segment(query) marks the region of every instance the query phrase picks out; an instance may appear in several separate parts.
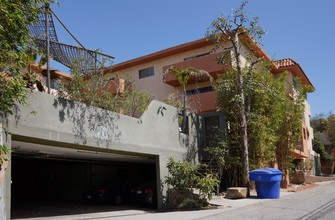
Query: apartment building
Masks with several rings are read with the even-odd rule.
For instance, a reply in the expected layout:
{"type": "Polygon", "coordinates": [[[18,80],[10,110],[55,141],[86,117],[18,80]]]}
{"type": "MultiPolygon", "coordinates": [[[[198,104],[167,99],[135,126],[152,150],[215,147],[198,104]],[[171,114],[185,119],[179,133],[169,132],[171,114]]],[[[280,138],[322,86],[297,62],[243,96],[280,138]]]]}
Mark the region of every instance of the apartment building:
{"type": "MultiPolygon", "coordinates": [[[[145,181],[145,177],[155,180],[157,192],[157,207],[162,208],[167,189],[163,182],[168,173],[166,166],[169,156],[173,156],[178,160],[183,160],[187,157],[195,157],[196,162],[203,159],[195,155],[206,142],[206,134],[210,131],[209,126],[215,126],[224,127],[224,115],[217,110],[216,97],[216,91],[212,89],[211,84],[208,80],[190,81],[187,86],[188,105],[192,105],[200,117],[189,116],[189,134],[179,132],[176,117],[176,108],[161,103],[173,93],[181,95],[182,89],[178,81],[173,75],[167,74],[163,81],[164,72],[171,66],[182,68],[192,67],[205,70],[215,78],[224,71],[228,66],[217,64],[216,59],[223,51],[212,51],[213,45],[205,39],[200,39],[117,64],[112,67],[112,72],[105,71],[105,78],[113,77],[109,91],[114,94],[121,93],[127,82],[123,79],[130,74],[136,82],[137,88],[152,93],[157,101],[152,102],[145,113],[138,119],[107,111],[56,97],[57,93],[57,83],[53,81],[51,95],[36,92],[30,95],[28,99],[32,106],[19,106],[15,115],[8,120],[8,130],[12,133],[6,136],[2,134],[2,140],[14,150],[11,157],[0,192],[6,199],[0,203],[0,207],[9,215],[11,207],[19,207],[15,205],[16,199],[35,199],[46,195],[63,200],[80,200],[84,191],[98,183],[111,181],[108,176],[113,177],[123,174],[128,174],[124,178],[131,180],[138,180],[145,181]],[[11,188],[21,194],[11,195],[11,188]],[[29,113],[34,110],[38,112],[36,116],[29,113]],[[29,178],[30,182],[20,181],[29,178]],[[31,189],[26,191],[27,185],[31,189]]],[[[302,125],[302,146],[294,151],[295,158],[299,160],[311,160],[316,155],[312,148],[313,130],[310,126],[309,121],[311,114],[310,108],[306,100],[304,118],[302,125]]],[[[297,62],[291,59],[284,59],[274,63],[273,68],[273,74],[281,74],[284,70],[288,71],[288,83],[293,83],[294,77],[299,77],[304,84],[313,86],[301,67],[297,62]]],[[[242,62],[246,63],[248,53],[253,53],[256,57],[271,58],[258,46],[252,49],[246,47],[242,47],[242,62]]],[[[46,92],[46,77],[37,66],[33,66],[36,72],[41,72],[38,77],[46,92]]],[[[70,79],[70,75],[54,70],[55,75],[70,79]]]]}
{"type": "MultiPolygon", "coordinates": [[[[223,74],[228,65],[217,64],[217,59],[223,52],[222,48],[213,52],[213,44],[204,38],[197,40],[162,50],[154,53],[120,63],[113,66],[104,72],[106,78],[112,78],[108,91],[114,94],[122,93],[127,83],[124,79],[129,76],[136,81],[136,88],[153,94],[155,99],[162,102],[168,99],[171,94],[175,94],[175,97],[181,96],[183,92],[178,79],[172,74],[167,73],[163,80],[163,75],[169,67],[174,66],[180,69],[191,67],[202,70],[206,70],[213,78],[217,78],[219,74],[223,74]]],[[[192,112],[202,116],[202,122],[205,127],[203,135],[206,137],[206,131],[208,126],[217,126],[223,128],[224,124],[224,115],[217,110],[216,93],[208,79],[197,80],[191,79],[187,85],[187,105],[194,111],[192,112]]],[[[305,110],[302,124],[301,147],[295,149],[294,154],[295,159],[307,162],[318,159],[318,154],[312,150],[313,130],[310,125],[311,109],[306,99],[305,104],[305,110]]],[[[279,77],[284,71],[288,71],[287,83],[289,89],[294,83],[294,78],[299,77],[303,84],[313,86],[313,85],[299,63],[290,58],[286,58],[273,62],[272,71],[275,77],[279,77]]],[[[241,52],[242,57],[241,60],[244,65],[247,61],[247,57],[251,52],[255,58],[263,57],[264,59],[271,60],[268,54],[258,45],[251,48],[243,46],[241,52]]],[[[56,80],[51,80],[51,93],[56,95],[58,87],[56,80]]],[[[68,80],[72,76],[58,71],[54,71],[55,75],[62,77],[68,80]]],[[[39,73],[39,79],[47,90],[45,86],[47,83],[46,77],[39,73]]],[[[34,71],[41,72],[46,71],[44,66],[39,71],[37,65],[32,65],[34,71]]],[[[294,91],[288,91],[288,98],[293,98],[294,91]]],[[[311,173],[316,174],[313,168],[311,173]]]]}
{"type": "MultiPolygon", "coordinates": [[[[112,72],[105,71],[106,77],[116,74],[120,78],[126,75],[130,75],[136,81],[138,89],[147,91],[153,94],[157,100],[164,101],[172,94],[182,94],[182,89],[177,78],[173,75],[168,73],[163,80],[164,73],[169,67],[174,66],[181,69],[192,67],[202,70],[206,70],[212,77],[217,78],[219,74],[223,74],[227,65],[218,64],[216,59],[224,52],[220,50],[213,51],[213,44],[204,38],[163,50],[118,64],[112,67],[112,72]]],[[[205,127],[213,124],[220,127],[224,121],[223,116],[217,111],[216,96],[216,91],[213,89],[209,80],[191,80],[187,83],[187,101],[189,106],[202,116],[205,127]]],[[[299,160],[304,160],[306,163],[318,155],[312,149],[313,130],[310,125],[311,109],[306,99],[304,117],[302,124],[301,146],[294,151],[294,157],[299,160]]],[[[272,68],[273,74],[277,77],[286,70],[288,73],[287,81],[288,85],[294,85],[294,77],[299,77],[303,84],[313,86],[313,85],[299,63],[290,58],[274,61],[272,68]]],[[[247,57],[251,52],[256,59],[262,57],[268,60],[272,60],[258,44],[250,48],[243,46],[241,52],[242,57],[241,59],[244,64],[247,62],[247,57]]],[[[288,97],[293,98],[292,92],[288,91],[288,97]]]]}

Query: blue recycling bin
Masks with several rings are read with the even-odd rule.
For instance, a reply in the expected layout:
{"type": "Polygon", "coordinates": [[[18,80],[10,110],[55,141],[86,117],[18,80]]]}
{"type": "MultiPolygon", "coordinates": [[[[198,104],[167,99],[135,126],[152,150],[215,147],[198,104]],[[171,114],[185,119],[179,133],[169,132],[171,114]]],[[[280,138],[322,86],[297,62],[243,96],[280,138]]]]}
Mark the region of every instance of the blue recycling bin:
{"type": "Polygon", "coordinates": [[[263,168],[265,169],[260,169],[254,170],[249,172],[250,180],[255,181],[256,185],[257,196],[260,198],[272,198],[274,199],[279,198],[280,194],[280,182],[282,179],[282,173],[280,170],[272,168],[263,168]]]}

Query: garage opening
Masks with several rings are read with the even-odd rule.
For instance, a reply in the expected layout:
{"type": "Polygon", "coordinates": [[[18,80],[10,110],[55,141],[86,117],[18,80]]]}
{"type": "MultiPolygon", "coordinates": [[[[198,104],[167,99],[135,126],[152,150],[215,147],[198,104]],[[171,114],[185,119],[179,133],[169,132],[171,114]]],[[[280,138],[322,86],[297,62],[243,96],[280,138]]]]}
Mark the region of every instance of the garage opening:
{"type": "Polygon", "coordinates": [[[12,154],[12,174],[11,197],[11,215],[13,219],[17,218],[40,217],[74,214],[79,214],[119,210],[125,210],[136,207],[141,208],[156,208],[157,199],[156,178],[156,167],[153,159],[151,163],[101,160],[84,158],[76,159],[53,157],[48,154],[43,156],[17,152],[12,154]],[[152,192],[151,201],[144,197],[152,192]]]}

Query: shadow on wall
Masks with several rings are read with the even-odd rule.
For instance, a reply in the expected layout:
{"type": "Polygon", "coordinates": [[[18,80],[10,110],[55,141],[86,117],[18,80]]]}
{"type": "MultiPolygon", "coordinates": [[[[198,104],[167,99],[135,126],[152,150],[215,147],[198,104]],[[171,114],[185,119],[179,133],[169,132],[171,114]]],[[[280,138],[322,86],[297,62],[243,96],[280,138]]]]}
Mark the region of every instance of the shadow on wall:
{"type": "Polygon", "coordinates": [[[183,138],[181,138],[182,133],[179,133],[179,141],[181,141],[183,145],[187,148],[187,151],[183,159],[187,161],[195,163],[200,162],[196,160],[199,152],[198,142],[199,144],[202,137],[202,135],[200,121],[199,116],[194,114],[189,114],[188,117],[188,121],[191,121],[188,124],[190,132],[190,134],[183,138]]]}
{"type": "Polygon", "coordinates": [[[89,106],[85,104],[76,102],[58,97],[54,99],[53,107],[59,110],[59,119],[62,124],[66,121],[71,122],[72,126],[72,131],[75,137],[77,144],[87,144],[87,134],[92,132],[95,134],[93,138],[95,139],[97,146],[105,145],[107,148],[111,146],[113,141],[119,141],[121,135],[121,131],[119,131],[116,121],[120,119],[120,115],[117,113],[102,109],[89,106]]]}

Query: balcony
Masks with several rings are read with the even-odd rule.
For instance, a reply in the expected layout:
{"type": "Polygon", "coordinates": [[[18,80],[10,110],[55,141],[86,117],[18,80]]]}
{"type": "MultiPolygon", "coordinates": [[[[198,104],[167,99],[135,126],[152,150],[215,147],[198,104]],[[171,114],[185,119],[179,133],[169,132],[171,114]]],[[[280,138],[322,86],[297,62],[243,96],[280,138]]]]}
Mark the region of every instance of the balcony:
{"type": "MultiPolygon", "coordinates": [[[[220,64],[217,63],[217,58],[223,53],[214,53],[216,54],[211,54],[180,62],[169,65],[163,67],[163,72],[165,72],[169,67],[174,66],[180,69],[184,69],[190,67],[192,67],[201,70],[205,70],[209,73],[215,78],[217,78],[217,75],[223,73],[229,66],[228,64],[224,65],[220,64]]],[[[164,82],[172,86],[177,87],[180,85],[178,80],[173,73],[167,73],[164,82]]],[[[187,83],[190,84],[196,82],[196,81],[196,79],[189,79],[191,80],[187,83]]],[[[197,81],[199,82],[203,81],[207,81],[208,79],[202,79],[198,80],[197,81]]]]}
{"type": "Polygon", "coordinates": [[[198,113],[211,112],[216,111],[217,107],[217,103],[216,99],[217,95],[216,91],[211,91],[209,92],[201,93],[187,96],[187,105],[198,113]]]}
{"type": "Polygon", "coordinates": [[[301,145],[300,147],[295,149],[294,152],[294,158],[297,159],[309,158],[308,141],[307,129],[305,124],[303,122],[302,127],[302,132],[301,141],[301,145]]]}
{"type": "Polygon", "coordinates": [[[109,92],[114,95],[121,94],[125,91],[127,83],[126,83],[124,79],[116,78],[117,79],[109,80],[103,88],[103,90],[109,92]]]}
{"type": "Polygon", "coordinates": [[[308,156],[307,152],[304,152],[299,149],[295,149],[294,152],[294,154],[293,155],[295,159],[300,159],[309,158],[309,154],[308,156]]]}

